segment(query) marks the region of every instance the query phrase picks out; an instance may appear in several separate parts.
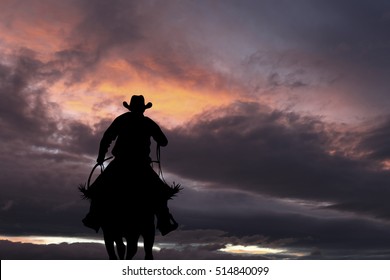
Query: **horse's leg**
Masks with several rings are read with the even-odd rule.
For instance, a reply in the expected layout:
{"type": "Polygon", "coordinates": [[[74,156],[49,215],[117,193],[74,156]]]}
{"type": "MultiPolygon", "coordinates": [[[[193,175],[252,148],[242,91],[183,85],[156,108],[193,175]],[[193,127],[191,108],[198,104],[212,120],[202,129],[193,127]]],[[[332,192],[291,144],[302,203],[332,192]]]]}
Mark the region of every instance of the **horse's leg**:
{"type": "Polygon", "coordinates": [[[153,260],[154,258],[152,248],[153,250],[153,247],[155,239],[155,233],[154,214],[151,218],[150,216],[150,222],[146,224],[142,234],[144,242],[144,248],[145,256],[145,260],[153,260]]]}
{"type": "Polygon", "coordinates": [[[122,260],[124,260],[125,257],[126,247],[124,244],[121,236],[119,236],[115,239],[116,247],[119,259],[122,260]]]}
{"type": "Polygon", "coordinates": [[[145,260],[153,260],[154,258],[152,248],[153,250],[154,240],[154,232],[152,235],[148,234],[144,235],[144,244],[145,260]]]}
{"type": "Polygon", "coordinates": [[[114,250],[115,258],[117,255],[119,259],[124,260],[126,248],[123,242],[122,233],[122,232],[118,226],[116,225],[111,225],[111,226],[108,231],[109,233],[108,239],[111,239],[112,246],[114,247],[113,249],[111,249],[111,245],[109,245],[111,251],[112,250],[114,250]],[[116,252],[115,254],[115,246],[116,248],[116,252]]]}
{"type": "Polygon", "coordinates": [[[106,250],[109,256],[110,261],[111,260],[113,260],[117,259],[117,256],[115,252],[114,243],[114,239],[111,233],[110,232],[109,234],[107,229],[103,229],[103,233],[106,250]]]}
{"type": "Polygon", "coordinates": [[[127,250],[126,259],[129,260],[133,258],[136,254],[137,253],[138,245],[139,234],[135,234],[133,233],[131,234],[127,234],[125,238],[126,238],[127,246],[127,250]]]}

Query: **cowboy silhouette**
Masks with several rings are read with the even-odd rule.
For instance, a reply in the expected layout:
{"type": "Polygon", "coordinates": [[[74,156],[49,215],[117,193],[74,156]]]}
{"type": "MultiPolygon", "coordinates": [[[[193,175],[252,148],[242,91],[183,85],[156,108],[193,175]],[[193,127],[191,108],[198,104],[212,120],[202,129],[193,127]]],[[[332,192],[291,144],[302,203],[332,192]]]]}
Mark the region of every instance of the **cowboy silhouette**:
{"type": "MultiPolygon", "coordinates": [[[[112,236],[120,244],[122,236],[134,236],[130,231],[138,226],[145,227],[145,219],[150,220],[150,212],[157,217],[157,227],[163,236],[176,229],[178,225],[171,215],[167,206],[167,200],[173,196],[172,190],[158,175],[151,166],[150,150],[151,138],[160,146],[165,147],[169,142],[161,129],[153,120],[143,115],[145,111],[153,106],[150,102],[145,105],[145,101],[143,95],[133,95],[129,104],[123,101],[123,106],[129,110],[115,119],[105,132],[100,143],[97,164],[102,165],[111,143],[116,140],[112,153],[114,157],[105,170],[95,181],[89,189],[91,201],[90,211],[83,220],[84,225],[97,231],[102,227],[104,234],[108,232],[107,236],[112,236]],[[149,217],[144,219],[141,217],[149,217]]],[[[154,239],[154,225],[153,227],[153,241],[154,239]]],[[[144,234],[141,229],[140,234],[144,234]]]]}

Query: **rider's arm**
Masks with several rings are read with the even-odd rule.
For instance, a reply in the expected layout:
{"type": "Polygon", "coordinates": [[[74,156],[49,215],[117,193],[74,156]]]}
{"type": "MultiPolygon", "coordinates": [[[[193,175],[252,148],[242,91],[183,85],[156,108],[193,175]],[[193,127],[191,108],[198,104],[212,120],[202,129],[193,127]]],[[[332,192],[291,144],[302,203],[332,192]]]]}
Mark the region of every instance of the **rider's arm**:
{"type": "Polygon", "coordinates": [[[157,142],[158,145],[163,146],[167,146],[168,142],[168,140],[164,133],[162,131],[160,127],[153,121],[152,122],[152,135],[153,139],[157,142]]]}
{"type": "Polygon", "coordinates": [[[120,124],[120,119],[118,116],[108,128],[105,132],[101,140],[99,150],[99,154],[97,160],[98,163],[103,163],[106,154],[110,145],[116,138],[117,137],[120,124]]]}

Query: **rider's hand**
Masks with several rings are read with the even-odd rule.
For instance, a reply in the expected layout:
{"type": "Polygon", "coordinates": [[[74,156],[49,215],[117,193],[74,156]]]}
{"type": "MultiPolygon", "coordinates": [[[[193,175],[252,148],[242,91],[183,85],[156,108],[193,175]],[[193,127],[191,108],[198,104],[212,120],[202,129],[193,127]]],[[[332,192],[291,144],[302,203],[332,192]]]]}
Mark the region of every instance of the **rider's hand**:
{"type": "Polygon", "coordinates": [[[97,163],[100,165],[102,165],[104,161],[104,156],[102,157],[103,156],[99,156],[97,159],[97,163]]]}

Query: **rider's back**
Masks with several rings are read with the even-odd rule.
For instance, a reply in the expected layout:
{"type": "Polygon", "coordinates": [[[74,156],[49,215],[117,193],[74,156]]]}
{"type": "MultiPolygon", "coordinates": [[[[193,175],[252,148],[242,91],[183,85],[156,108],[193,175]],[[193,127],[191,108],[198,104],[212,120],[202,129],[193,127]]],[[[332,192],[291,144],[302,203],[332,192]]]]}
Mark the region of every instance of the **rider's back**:
{"type": "Polygon", "coordinates": [[[113,126],[111,130],[117,137],[115,145],[111,153],[118,159],[124,159],[138,162],[149,161],[150,147],[151,143],[150,139],[152,136],[159,145],[165,146],[167,143],[166,137],[162,132],[159,126],[151,119],[142,115],[127,112],[116,118],[112,125],[113,126]]]}

